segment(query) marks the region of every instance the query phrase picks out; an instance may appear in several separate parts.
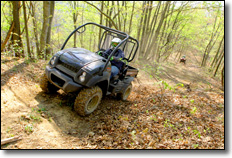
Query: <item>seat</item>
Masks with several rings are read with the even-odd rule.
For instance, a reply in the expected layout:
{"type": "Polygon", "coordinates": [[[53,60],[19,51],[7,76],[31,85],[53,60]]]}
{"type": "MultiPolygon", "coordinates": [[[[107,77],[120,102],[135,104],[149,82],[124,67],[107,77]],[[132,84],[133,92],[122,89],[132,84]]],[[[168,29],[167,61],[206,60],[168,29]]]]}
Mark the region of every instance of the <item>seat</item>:
{"type": "Polygon", "coordinates": [[[118,80],[123,80],[125,78],[127,70],[128,70],[128,65],[127,65],[124,63],[119,73],[110,80],[113,81],[120,79],[118,80]]]}

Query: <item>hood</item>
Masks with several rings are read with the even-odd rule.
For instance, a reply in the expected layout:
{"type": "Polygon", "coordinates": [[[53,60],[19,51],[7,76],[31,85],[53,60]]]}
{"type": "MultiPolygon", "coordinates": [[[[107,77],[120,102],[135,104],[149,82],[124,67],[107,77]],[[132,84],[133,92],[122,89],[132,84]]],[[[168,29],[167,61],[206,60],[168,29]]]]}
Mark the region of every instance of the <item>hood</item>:
{"type": "Polygon", "coordinates": [[[85,49],[81,48],[68,48],[70,49],[65,49],[61,51],[61,54],[59,58],[60,61],[77,69],[79,69],[88,64],[96,61],[104,59],[104,58],[98,55],[97,54],[85,49]]]}

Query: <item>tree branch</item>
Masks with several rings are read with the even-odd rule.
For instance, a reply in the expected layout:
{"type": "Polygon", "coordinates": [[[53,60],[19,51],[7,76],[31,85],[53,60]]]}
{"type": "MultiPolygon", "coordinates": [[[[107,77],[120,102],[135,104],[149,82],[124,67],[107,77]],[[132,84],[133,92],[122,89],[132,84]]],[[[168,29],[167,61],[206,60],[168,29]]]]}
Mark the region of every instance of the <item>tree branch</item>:
{"type": "Polygon", "coordinates": [[[118,28],[112,19],[107,15],[99,9],[99,8],[92,4],[86,1],[83,1],[90,5],[94,7],[96,9],[102,14],[108,18],[116,29],[118,30],[118,28]]]}

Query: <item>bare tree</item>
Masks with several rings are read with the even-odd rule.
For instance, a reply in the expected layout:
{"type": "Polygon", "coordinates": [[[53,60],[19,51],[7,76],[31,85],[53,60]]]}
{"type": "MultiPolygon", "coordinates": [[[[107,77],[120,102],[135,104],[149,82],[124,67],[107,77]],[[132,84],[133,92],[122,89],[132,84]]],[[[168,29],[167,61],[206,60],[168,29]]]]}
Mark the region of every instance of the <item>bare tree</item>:
{"type": "MultiPolygon", "coordinates": [[[[78,28],[77,27],[77,23],[76,25],[78,14],[79,16],[78,10],[79,4],[78,6],[78,1],[71,1],[70,4],[72,8],[73,21],[74,29],[78,28]]],[[[77,38],[76,33],[74,35],[74,47],[76,47],[76,43],[78,42],[76,42],[77,38]]]]}
{"type": "Polygon", "coordinates": [[[54,16],[55,2],[56,1],[50,1],[50,10],[49,21],[49,25],[47,33],[46,46],[46,54],[45,59],[47,59],[47,56],[51,54],[51,47],[50,43],[51,39],[51,31],[52,21],[54,16]]]}
{"type": "Polygon", "coordinates": [[[14,23],[12,21],[11,24],[5,39],[3,43],[1,43],[1,52],[4,51],[6,44],[8,41],[10,37],[14,27],[14,23]]]}
{"type": "Polygon", "coordinates": [[[43,1],[43,23],[42,30],[40,38],[40,50],[39,55],[38,53],[39,58],[44,58],[45,56],[46,43],[47,39],[47,34],[49,26],[49,20],[50,10],[50,6],[51,2],[49,1],[43,1]]]}
{"type": "Polygon", "coordinates": [[[168,7],[171,2],[172,1],[168,1],[165,3],[165,7],[161,14],[160,20],[155,32],[155,34],[153,36],[152,40],[154,43],[154,44],[149,46],[148,49],[149,50],[153,50],[153,55],[152,60],[156,59],[155,58],[155,55],[159,55],[157,54],[156,54],[158,47],[158,37],[160,33],[161,27],[164,21],[165,15],[168,7]]]}
{"type": "Polygon", "coordinates": [[[54,10],[55,2],[53,1],[43,1],[43,25],[41,34],[40,39],[40,47],[39,58],[45,58],[46,61],[47,55],[49,55],[51,51],[50,45],[51,33],[51,27],[52,21],[54,14],[54,10]]]}
{"type": "Polygon", "coordinates": [[[27,49],[28,56],[29,58],[33,57],[31,56],[30,47],[29,39],[28,30],[27,17],[26,18],[27,13],[26,15],[26,10],[25,1],[21,1],[23,2],[24,18],[25,25],[26,35],[27,49]]]}
{"type": "Polygon", "coordinates": [[[33,23],[33,27],[35,39],[36,46],[36,50],[37,56],[39,53],[39,42],[38,38],[37,25],[36,19],[37,19],[36,15],[35,10],[36,1],[32,2],[31,0],[30,2],[30,7],[31,9],[29,11],[32,18],[33,23]]]}
{"type": "Polygon", "coordinates": [[[111,18],[106,14],[99,9],[99,8],[92,4],[86,1],[83,1],[90,5],[94,7],[96,9],[102,14],[106,17],[107,17],[107,18],[112,24],[116,29],[118,29],[117,25],[115,23],[112,18],[111,18]]]}
{"type": "Polygon", "coordinates": [[[135,1],[133,1],[132,11],[130,20],[129,25],[129,29],[128,34],[132,33],[131,32],[132,21],[134,13],[135,3],[135,1]]]}
{"type": "Polygon", "coordinates": [[[15,51],[15,56],[18,57],[24,57],[23,45],[22,42],[20,30],[20,20],[19,15],[20,5],[20,1],[12,1],[13,7],[13,20],[14,24],[12,37],[11,40],[13,44],[13,47],[15,51]]]}

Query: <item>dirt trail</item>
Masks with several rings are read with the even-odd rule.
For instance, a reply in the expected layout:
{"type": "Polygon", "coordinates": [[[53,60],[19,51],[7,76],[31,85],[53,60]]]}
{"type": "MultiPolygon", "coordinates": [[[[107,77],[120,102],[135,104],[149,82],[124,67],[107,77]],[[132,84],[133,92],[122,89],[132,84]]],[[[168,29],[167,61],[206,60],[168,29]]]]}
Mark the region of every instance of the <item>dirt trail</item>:
{"type": "MultiPolygon", "coordinates": [[[[72,105],[76,96],[67,94],[60,90],[57,94],[48,95],[44,94],[38,84],[39,78],[43,72],[45,63],[41,60],[36,63],[29,63],[24,60],[4,57],[1,61],[1,139],[19,135],[22,135],[22,140],[16,142],[1,146],[2,149],[59,149],[102,148],[106,149],[113,148],[113,149],[130,148],[197,148],[191,144],[199,144],[199,148],[224,148],[224,134],[222,119],[215,120],[216,117],[223,118],[224,96],[219,94],[206,94],[210,101],[208,106],[208,101],[203,103],[207,105],[208,111],[212,108],[217,108],[218,113],[213,112],[209,114],[205,112],[190,116],[191,107],[189,107],[190,103],[179,94],[168,91],[165,94],[163,102],[160,102],[159,86],[154,85],[154,80],[148,77],[145,72],[140,71],[138,78],[133,83],[133,91],[127,102],[119,101],[113,96],[109,96],[103,99],[96,111],[87,117],[82,117],[73,112],[72,105]],[[200,140],[193,131],[191,137],[186,134],[185,139],[179,138],[177,129],[165,128],[164,124],[167,118],[171,119],[170,123],[181,125],[186,132],[187,126],[193,126],[189,121],[190,117],[198,123],[202,122],[199,118],[204,116],[207,122],[213,123],[216,125],[200,125],[202,129],[198,128],[202,136],[200,140]],[[203,130],[207,130],[208,127],[210,132],[204,134],[203,130]],[[182,118],[182,123],[178,123],[178,117],[182,118]],[[184,100],[187,103],[180,104],[177,103],[184,100]],[[173,111],[177,109],[177,113],[173,111]],[[181,116],[177,115],[181,112],[181,116]],[[172,134],[170,138],[170,130],[172,134]]],[[[197,79],[200,79],[200,75],[195,73],[197,68],[191,66],[187,67],[181,66],[171,67],[165,66],[163,72],[163,78],[166,78],[175,83],[193,81],[187,80],[193,76],[197,79]],[[181,75],[185,76],[188,75],[187,79],[180,80],[181,75]]],[[[190,93],[188,97],[193,97],[198,93],[190,93]]],[[[212,85],[216,87],[216,83],[206,80],[212,85]]],[[[198,99],[205,101],[205,96],[198,99]]],[[[185,92],[184,88],[179,90],[185,92]]]]}

